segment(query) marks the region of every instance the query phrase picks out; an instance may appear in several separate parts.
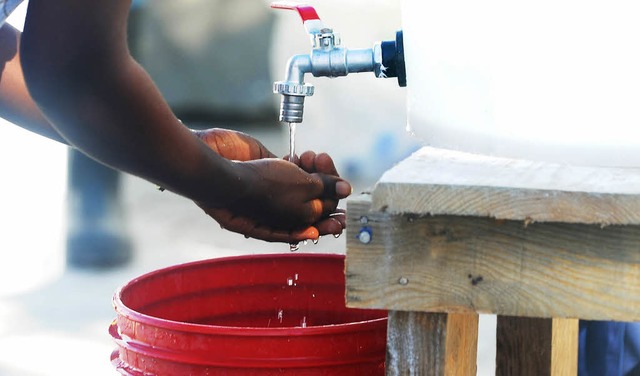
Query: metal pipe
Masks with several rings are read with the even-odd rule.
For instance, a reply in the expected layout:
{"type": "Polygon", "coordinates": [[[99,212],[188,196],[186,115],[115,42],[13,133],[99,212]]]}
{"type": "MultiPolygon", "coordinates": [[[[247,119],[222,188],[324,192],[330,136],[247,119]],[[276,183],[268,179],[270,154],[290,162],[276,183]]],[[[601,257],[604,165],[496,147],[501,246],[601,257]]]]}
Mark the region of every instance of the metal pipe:
{"type": "Polygon", "coordinates": [[[396,36],[396,41],[379,43],[368,49],[347,49],[339,47],[340,39],[331,29],[324,26],[312,7],[304,5],[292,5],[288,3],[273,3],[272,7],[280,9],[288,9],[297,10],[303,21],[305,28],[312,38],[313,46],[311,53],[307,55],[295,55],[288,60],[285,75],[285,81],[275,82],[273,91],[282,95],[280,115],[280,121],[291,123],[302,123],[304,108],[304,97],[313,95],[314,89],[313,85],[304,83],[304,75],[309,72],[315,77],[339,77],[348,75],[349,73],[372,72],[379,78],[398,77],[402,87],[401,76],[396,72],[401,69],[401,75],[404,76],[404,65],[401,42],[401,33],[396,36]]]}

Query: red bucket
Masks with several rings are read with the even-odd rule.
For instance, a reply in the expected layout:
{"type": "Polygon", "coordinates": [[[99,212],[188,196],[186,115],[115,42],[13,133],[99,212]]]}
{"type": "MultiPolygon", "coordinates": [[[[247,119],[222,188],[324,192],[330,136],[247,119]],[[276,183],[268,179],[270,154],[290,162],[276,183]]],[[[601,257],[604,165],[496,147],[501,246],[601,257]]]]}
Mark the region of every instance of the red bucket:
{"type": "Polygon", "coordinates": [[[128,375],[383,375],[386,350],[387,311],[351,309],[345,307],[344,256],[327,254],[301,254],[256,255],[221,258],[178,265],[148,273],[127,283],[116,292],[113,303],[118,316],[109,329],[117,347],[110,358],[120,374],[128,375]]]}

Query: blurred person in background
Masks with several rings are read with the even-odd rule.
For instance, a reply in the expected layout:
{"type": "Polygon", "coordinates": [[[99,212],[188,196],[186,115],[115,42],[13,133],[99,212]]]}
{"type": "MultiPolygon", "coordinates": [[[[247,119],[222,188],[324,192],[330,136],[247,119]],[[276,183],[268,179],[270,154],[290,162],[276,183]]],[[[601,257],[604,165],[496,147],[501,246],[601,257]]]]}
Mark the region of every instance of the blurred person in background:
{"type": "MultiPolygon", "coordinates": [[[[69,145],[105,165],[140,177],[191,200],[226,229],[262,240],[293,243],[327,234],[341,234],[345,224],[341,209],[337,209],[338,201],[352,193],[350,184],[339,177],[331,158],[327,154],[304,153],[293,163],[277,158],[258,141],[245,133],[217,128],[193,131],[181,124],[145,70],[132,57],[127,46],[127,19],[131,5],[129,0],[104,1],[92,0],[29,0],[23,35],[6,23],[0,30],[0,48],[3,63],[0,84],[0,114],[6,119],[36,133],[69,145]]],[[[17,1],[0,1],[3,19],[16,7],[17,1]]]]}

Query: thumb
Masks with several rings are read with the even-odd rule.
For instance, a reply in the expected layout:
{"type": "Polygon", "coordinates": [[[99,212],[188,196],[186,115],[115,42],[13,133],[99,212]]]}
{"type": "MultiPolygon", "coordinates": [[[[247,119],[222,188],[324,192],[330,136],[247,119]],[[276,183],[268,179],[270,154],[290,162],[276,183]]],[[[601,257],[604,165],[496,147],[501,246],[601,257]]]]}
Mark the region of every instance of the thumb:
{"type": "Polygon", "coordinates": [[[332,175],[320,174],[320,178],[322,182],[323,186],[323,197],[328,198],[342,199],[347,197],[351,194],[353,189],[350,183],[343,179],[339,177],[332,175]]]}

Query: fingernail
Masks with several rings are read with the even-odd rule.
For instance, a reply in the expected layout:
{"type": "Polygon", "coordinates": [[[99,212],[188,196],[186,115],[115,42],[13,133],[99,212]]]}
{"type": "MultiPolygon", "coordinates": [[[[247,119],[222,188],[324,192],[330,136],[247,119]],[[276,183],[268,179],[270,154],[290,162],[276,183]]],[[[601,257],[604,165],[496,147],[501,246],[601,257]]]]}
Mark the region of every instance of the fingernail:
{"type": "Polygon", "coordinates": [[[319,237],[319,233],[316,227],[311,226],[304,230],[300,233],[300,237],[303,239],[315,239],[319,237]]]}
{"type": "Polygon", "coordinates": [[[338,197],[345,197],[349,196],[352,192],[352,188],[350,184],[348,182],[344,181],[338,181],[336,184],[336,193],[338,197]]]}

